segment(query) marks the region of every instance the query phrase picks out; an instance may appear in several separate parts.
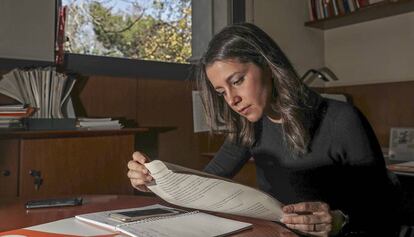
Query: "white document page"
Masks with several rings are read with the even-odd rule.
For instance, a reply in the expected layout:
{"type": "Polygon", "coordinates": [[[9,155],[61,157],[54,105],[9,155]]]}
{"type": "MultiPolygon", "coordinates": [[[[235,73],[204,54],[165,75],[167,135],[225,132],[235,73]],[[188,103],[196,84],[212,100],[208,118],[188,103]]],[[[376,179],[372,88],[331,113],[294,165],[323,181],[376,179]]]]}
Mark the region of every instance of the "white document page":
{"type": "Polygon", "coordinates": [[[74,218],[67,218],[69,219],[64,219],[56,221],[30,227],[24,229],[49,233],[51,233],[74,236],[107,236],[115,234],[113,231],[109,231],[89,224],[78,221],[74,218]]]}
{"type": "Polygon", "coordinates": [[[76,216],[78,220],[115,231],[121,232],[134,237],[161,237],[168,236],[193,237],[222,236],[244,230],[252,227],[252,224],[219,217],[197,211],[191,212],[186,212],[169,216],[164,216],[152,217],[131,222],[125,222],[119,221],[110,217],[111,213],[158,208],[169,209],[171,208],[156,204],[151,206],[107,211],[84,214],[76,216]]]}
{"type": "Polygon", "coordinates": [[[124,225],[118,230],[126,234],[137,237],[165,237],[169,236],[190,237],[203,237],[226,236],[239,231],[251,228],[251,224],[218,217],[204,213],[198,212],[194,213],[191,213],[172,216],[151,221],[142,221],[138,224],[124,225]]]}
{"type": "MultiPolygon", "coordinates": [[[[277,221],[281,220],[282,214],[281,203],[269,195],[256,189],[229,181],[216,178],[209,178],[193,174],[181,173],[174,172],[170,169],[162,161],[156,160],[145,164],[155,181],[147,187],[157,195],[163,199],[175,205],[191,208],[232,214],[251,217],[268,220],[277,221]]],[[[178,166],[174,165],[175,169],[178,166]]],[[[186,171],[190,170],[185,168],[186,171]]]]}

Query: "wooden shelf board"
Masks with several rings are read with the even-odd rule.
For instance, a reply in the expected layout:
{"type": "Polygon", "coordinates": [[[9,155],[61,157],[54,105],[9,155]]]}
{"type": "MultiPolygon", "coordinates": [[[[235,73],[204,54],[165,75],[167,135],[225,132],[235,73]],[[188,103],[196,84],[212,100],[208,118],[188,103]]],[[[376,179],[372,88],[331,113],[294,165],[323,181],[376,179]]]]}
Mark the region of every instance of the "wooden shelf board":
{"type": "Polygon", "coordinates": [[[9,130],[5,129],[0,131],[0,139],[13,138],[47,138],[68,137],[82,137],[95,136],[118,135],[123,135],[132,134],[140,132],[145,132],[149,131],[149,128],[124,128],[122,129],[100,130],[87,130],[83,129],[69,130],[9,130]]]}

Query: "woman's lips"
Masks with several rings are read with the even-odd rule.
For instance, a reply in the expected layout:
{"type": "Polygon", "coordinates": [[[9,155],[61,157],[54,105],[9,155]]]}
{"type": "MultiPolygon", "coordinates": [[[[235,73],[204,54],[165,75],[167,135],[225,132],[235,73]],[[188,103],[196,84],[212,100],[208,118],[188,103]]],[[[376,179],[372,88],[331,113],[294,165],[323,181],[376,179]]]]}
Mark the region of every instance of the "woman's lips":
{"type": "Polygon", "coordinates": [[[238,111],[240,114],[246,115],[248,113],[250,106],[251,105],[247,106],[243,108],[238,111]]]}

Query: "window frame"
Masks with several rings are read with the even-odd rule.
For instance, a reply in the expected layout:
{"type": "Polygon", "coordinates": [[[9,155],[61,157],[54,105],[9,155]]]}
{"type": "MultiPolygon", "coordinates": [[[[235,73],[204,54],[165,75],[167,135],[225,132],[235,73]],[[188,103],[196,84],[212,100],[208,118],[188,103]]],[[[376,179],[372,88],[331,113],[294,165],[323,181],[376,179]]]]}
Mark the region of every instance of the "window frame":
{"type": "MultiPolygon", "coordinates": [[[[118,77],[127,77],[145,79],[155,79],[188,80],[191,75],[190,72],[194,62],[198,60],[205,49],[212,36],[216,33],[223,27],[234,22],[240,22],[245,21],[245,0],[206,0],[205,4],[198,5],[199,11],[193,9],[192,13],[204,11],[203,15],[196,16],[192,15],[192,22],[194,22],[194,17],[198,17],[198,22],[203,23],[204,27],[198,27],[192,23],[192,34],[203,34],[198,37],[197,42],[192,42],[192,55],[188,64],[124,58],[72,53],[64,52],[64,60],[62,69],[66,72],[79,74],[88,76],[92,75],[96,75],[118,77]],[[225,7],[225,10],[221,11],[217,15],[217,9],[225,7]],[[207,16],[208,22],[202,22],[207,16]],[[204,24],[207,24],[208,30],[205,30],[204,24]],[[206,12],[205,6],[209,7],[206,12]],[[197,55],[193,54],[197,51],[197,55]]],[[[18,59],[0,58],[0,69],[7,70],[17,67],[50,66],[56,65],[52,62],[18,59]]],[[[56,0],[55,17],[55,25],[56,27],[58,10],[62,4],[61,0],[56,0]]],[[[192,39],[197,38],[192,36],[192,39]]],[[[192,7],[194,6],[192,0],[192,7]]]]}

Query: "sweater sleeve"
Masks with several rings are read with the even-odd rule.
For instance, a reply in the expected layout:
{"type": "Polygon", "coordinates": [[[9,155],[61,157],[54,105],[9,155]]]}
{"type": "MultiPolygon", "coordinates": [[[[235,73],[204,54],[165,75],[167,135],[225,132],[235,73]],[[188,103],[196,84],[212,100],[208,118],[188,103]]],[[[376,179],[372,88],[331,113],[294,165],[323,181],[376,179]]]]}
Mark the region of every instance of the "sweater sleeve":
{"type": "Polygon", "coordinates": [[[208,164],[204,169],[204,171],[213,174],[229,178],[232,178],[243,166],[247,162],[251,156],[250,149],[230,142],[226,141],[221,147],[214,157],[208,164]]]}
{"type": "Polygon", "coordinates": [[[335,148],[337,155],[346,169],[341,179],[336,183],[342,187],[341,195],[343,200],[338,206],[343,212],[349,215],[349,225],[343,230],[351,233],[354,232],[369,235],[373,233],[380,234],[377,236],[393,236],[394,231],[398,228],[398,216],[400,196],[398,182],[393,182],[387,171],[381,149],[376,137],[368,121],[355,107],[349,106],[345,106],[340,111],[334,122],[334,129],[333,133],[335,148]]]}
{"type": "Polygon", "coordinates": [[[366,118],[355,107],[349,106],[344,106],[337,115],[334,124],[334,137],[338,153],[344,164],[351,165],[360,165],[377,166],[381,168],[385,168],[385,164],[380,146],[374,132],[366,118]]]}

